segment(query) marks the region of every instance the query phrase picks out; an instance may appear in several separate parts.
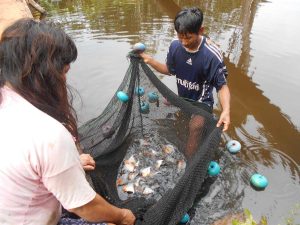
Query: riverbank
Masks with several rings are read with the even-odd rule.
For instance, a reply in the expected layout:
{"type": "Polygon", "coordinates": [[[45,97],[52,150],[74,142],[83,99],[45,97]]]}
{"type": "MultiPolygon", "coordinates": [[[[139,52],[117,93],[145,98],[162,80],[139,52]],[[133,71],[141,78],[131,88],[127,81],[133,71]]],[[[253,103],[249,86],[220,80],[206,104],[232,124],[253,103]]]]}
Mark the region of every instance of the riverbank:
{"type": "Polygon", "coordinates": [[[27,0],[1,0],[0,3],[0,9],[1,7],[0,16],[0,35],[1,35],[4,29],[10,25],[15,21],[22,18],[33,18],[32,14],[26,1],[27,0]]]}

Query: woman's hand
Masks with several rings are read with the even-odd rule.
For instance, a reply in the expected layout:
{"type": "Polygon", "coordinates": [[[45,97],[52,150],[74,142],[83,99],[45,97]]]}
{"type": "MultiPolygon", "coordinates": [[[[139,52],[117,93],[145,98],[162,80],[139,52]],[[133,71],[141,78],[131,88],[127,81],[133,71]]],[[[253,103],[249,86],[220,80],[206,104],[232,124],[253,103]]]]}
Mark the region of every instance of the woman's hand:
{"type": "Polygon", "coordinates": [[[124,208],[120,210],[122,210],[122,217],[123,217],[122,219],[118,225],[134,225],[136,219],[134,215],[131,210],[125,209],[124,208]]]}
{"type": "Polygon", "coordinates": [[[95,162],[91,155],[89,154],[81,154],[80,157],[80,161],[82,166],[85,171],[90,171],[95,169],[95,162]]]}

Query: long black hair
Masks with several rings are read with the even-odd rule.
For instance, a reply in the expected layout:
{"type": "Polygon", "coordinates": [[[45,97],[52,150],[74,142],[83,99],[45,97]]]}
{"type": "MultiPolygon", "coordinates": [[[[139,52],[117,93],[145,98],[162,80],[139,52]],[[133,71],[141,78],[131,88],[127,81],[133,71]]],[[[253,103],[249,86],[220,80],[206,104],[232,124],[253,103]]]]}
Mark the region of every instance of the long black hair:
{"type": "MultiPolygon", "coordinates": [[[[77,56],[77,49],[72,39],[62,30],[53,24],[44,22],[38,22],[27,18],[19,20],[4,30],[1,37],[0,44],[0,87],[2,87],[7,83],[19,94],[36,107],[54,118],[63,124],[71,133],[76,138],[78,138],[76,116],[76,114],[69,101],[70,93],[66,84],[65,69],[70,63],[76,60],[77,56]]],[[[1,91],[0,93],[0,104],[1,102],[1,91]]]]}

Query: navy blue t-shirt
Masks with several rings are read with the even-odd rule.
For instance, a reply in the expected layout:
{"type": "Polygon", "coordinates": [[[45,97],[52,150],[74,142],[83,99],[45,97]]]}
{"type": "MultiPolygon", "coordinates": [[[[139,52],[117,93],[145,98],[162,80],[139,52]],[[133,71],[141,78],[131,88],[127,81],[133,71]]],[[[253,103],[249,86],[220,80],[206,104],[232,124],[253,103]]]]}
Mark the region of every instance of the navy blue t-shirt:
{"type": "Polygon", "coordinates": [[[166,63],[169,71],[171,74],[176,76],[178,95],[188,100],[196,101],[205,103],[212,107],[214,103],[213,94],[213,88],[219,91],[223,85],[227,83],[226,79],[227,75],[227,70],[224,64],[222,54],[218,47],[207,38],[203,37],[200,45],[198,51],[192,53],[187,51],[182,45],[179,40],[174,40],[170,45],[166,63]]]}

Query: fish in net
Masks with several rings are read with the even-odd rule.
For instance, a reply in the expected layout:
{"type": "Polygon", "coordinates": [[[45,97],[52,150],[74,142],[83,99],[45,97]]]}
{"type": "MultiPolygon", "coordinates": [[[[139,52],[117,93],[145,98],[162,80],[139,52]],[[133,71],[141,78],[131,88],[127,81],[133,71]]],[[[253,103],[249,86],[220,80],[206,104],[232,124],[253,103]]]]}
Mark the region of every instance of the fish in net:
{"type": "Polygon", "coordinates": [[[204,194],[206,185],[211,183],[207,172],[210,161],[214,159],[220,143],[222,130],[216,126],[216,120],[205,105],[186,101],[170,90],[134,52],[130,52],[128,56],[130,63],[123,80],[115,94],[101,115],[87,122],[79,128],[81,146],[84,152],[92,155],[96,162],[96,167],[94,171],[88,172],[88,178],[94,190],[109,202],[119,207],[131,209],[137,218],[135,225],[172,225],[179,224],[183,216],[192,210],[194,204],[204,194]]]}

